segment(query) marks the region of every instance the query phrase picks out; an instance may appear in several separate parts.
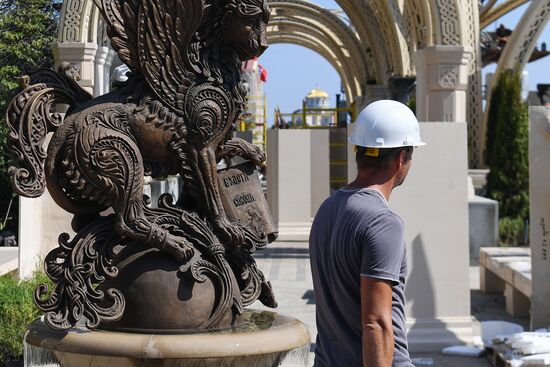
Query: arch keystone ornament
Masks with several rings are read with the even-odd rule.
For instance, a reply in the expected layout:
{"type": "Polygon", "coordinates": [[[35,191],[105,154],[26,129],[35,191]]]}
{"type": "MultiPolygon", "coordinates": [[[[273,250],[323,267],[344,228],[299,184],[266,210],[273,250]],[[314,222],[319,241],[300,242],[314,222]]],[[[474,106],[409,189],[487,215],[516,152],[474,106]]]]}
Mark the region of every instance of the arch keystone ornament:
{"type": "MultiPolygon", "coordinates": [[[[264,0],[233,0],[222,2],[210,0],[93,0],[106,21],[108,36],[120,59],[130,67],[129,79],[109,93],[94,99],[76,83],[78,74],[70,64],[62,64],[59,71],[40,69],[31,73],[8,106],[7,120],[10,131],[8,145],[17,165],[10,168],[14,190],[22,196],[38,197],[47,189],[60,207],[74,214],[72,225],[76,235],[71,239],[67,233],[60,236],[59,247],[50,252],[45,261],[45,270],[56,286],[51,291],[43,284],[36,289],[35,300],[50,328],[64,331],[85,319],[89,328],[156,331],[222,328],[234,324],[245,307],[258,299],[271,308],[277,306],[270,285],[256,265],[251,255],[277,237],[257,176],[256,167],[266,159],[258,148],[240,139],[230,139],[231,133],[244,107],[246,93],[241,80],[240,66],[243,61],[259,56],[266,48],[266,28],[270,11],[264,0]],[[169,195],[160,196],[158,208],[150,208],[143,194],[144,176],[160,177],[177,174],[183,178],[185,195],[175,204],[169,195]],[[56,104],[68,104],[69,108],[64,118],[54,112],[56,104]],[[218,174],[217,163],[224,159],[230,167],[218,174]],[[53,135],[46,153],[42,147],[46,136],[51,131],[53,135]],[[238,156],[246,162],[232,167],[231,160],[238,156]],[[113,208],[113,215],[101,215],[108,208],[113,208]]],[[[68,41],[78,36],[78,16],[84,1],[65,1],[65,35],[68,41]]]]}

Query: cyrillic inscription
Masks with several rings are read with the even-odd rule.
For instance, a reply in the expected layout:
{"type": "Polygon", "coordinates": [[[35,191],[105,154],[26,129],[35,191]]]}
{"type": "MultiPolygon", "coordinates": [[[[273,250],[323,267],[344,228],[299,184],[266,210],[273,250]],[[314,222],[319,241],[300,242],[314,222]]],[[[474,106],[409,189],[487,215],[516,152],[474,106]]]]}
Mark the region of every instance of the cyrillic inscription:
{"type": "Polygon", "coordinates": [[[223,178],[224,185],[228,188],[234,185],[236,185],[250,180],[247,174],[237,174],[235,175],[234,175],[223,178]]]}
{"type": "Polygon", "coordinates": [[[252,203],[256,201],[254,197],[251,194],[247,193],[242,193],[244,194],[237,195],[233,200],[233,202],[236,207],[240,207],[246,204],[248,204],[252,203]]]}

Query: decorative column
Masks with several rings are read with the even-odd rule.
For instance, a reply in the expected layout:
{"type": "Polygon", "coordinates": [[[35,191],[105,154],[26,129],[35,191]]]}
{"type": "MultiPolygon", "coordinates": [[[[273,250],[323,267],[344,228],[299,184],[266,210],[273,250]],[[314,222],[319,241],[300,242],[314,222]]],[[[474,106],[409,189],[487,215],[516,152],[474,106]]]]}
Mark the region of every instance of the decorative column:
{"type": "Polygon", "coordinates": [[[106,65],[107,58],[109,54],[109,47],[105,46],[99,46],[96,53],[95,60],[95,69],[94,80],[95,78],[94,87],[94,97],[100,96],[106,93],[108,89],[108,85],[109,84],[105,85],[105,81],[106,65]]]}
{"type": "Polygon", "coordinates": [[[467,110],[468,62],[472,52],[461,46],[451,46],[435,45],[416,51],[416,69],[417,73],[416,84],[416,113],[419,120],[426,122],[430,121],[445,122],[466,122],[467,110]]]}
{"type": "Polygon", "coordinates": [[[57,66],[63,62],[69,62],[80,74],[80,79],[79,83],[84,89],[93,94],[94,92],[95,76],[95,68],[94,66],[98,45],[91,43],[69,42],[65,43],[58,43],[52,47],[56,64],[57,66]]]}
{"type": "Polygon", "coordinates": [[[111,47],[109,47],[109,51],[106,57],[105,61],[103,79],[104,77],[104,94],[110,92],[111,82],[111,71],[113,63],[116,53],[111,47]]]}
{"type": "Polygon", "coordinates": [[[404,185],[395,190],[389,202],[390,206],[402,217],[405,224],[404,239],[407,247],[408,270],[406,296],[407,302],[406,308],[409,344],[410,350],[420,352],[435,351],[447,346],[472,342],[472,321],[470,313],[470,290],[467,276],[469,267],[469,242],[467,170],[467,141],[466,108],[469,52],[462,47],[452,46],[433,46],[418,51],[416,55],[417,75],[416,84],[416,112],[419,120],[422,139],[428,144],[415,150],[412,167],[404,185]]]}

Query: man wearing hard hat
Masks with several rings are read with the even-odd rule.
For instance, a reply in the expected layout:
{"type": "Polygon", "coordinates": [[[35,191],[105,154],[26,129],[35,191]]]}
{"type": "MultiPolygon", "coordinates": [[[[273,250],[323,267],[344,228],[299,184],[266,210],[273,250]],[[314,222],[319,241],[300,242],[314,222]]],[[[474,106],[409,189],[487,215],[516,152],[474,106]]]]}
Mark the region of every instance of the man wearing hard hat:
{"type": "Polygon", "coordinates": [[[387,206],[392,190],[403,183],[410,167],[414,147],[425,145],[420,138],[418,121],[412,111],[402,103],[389,100],[381,100],[368,105],[358,116],[349,142],[355,146],[358,172],[356,179],[335,193],[322,204],[313,223],[310,238],[310,252],[316,307],[317,337],[315,355],[315,367],[389,366],[398,367],[412,367],[407,347],[404,307],[405,298],[404,293],[406,266],[405,244],[403,238],[403,223],[400,217],[387,206]]]}

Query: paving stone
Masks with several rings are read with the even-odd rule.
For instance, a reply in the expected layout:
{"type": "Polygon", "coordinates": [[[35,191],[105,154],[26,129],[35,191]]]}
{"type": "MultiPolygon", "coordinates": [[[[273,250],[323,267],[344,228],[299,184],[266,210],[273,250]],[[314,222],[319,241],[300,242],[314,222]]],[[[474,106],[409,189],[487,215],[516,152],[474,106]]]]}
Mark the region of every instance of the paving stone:
{"type": "MultiPolygon", "coordinates": [[[[255,255],[258,266],[272,283],[279,305],[276,311],[299,319],[308,326],[312,339],[312,344],[308,366],[313,366],[313,353],[316,333],[315,316],[315,303],[313,297],[313,289],[307,242],[282,242],[277,241],[264,250],[258,251],[255,255]]],[[[483,295],[479,290],[479,266],[474,262],[470,269],[470,281],[472,309],[472,314],[474,321],[474,335],[479,335],[479,322],[485,320],[502,320],[516,322],[528,328],[528,319],[513,318],[506,314],[503,296],[495,295],[483,295]]],[[[424,357],[432,358],[434,362],[432,366],[455,367],[487,367],[492,366],[486,357],[479,358],[444,356],[439,353],[416,353],[411,356],[415,358],[424,357]]],[[[260,309],[268,309],[258,302],[251,306],[260,309]]]]}
{"type": "Polygon", "coordinates": [[[17,269],[18,265],[18,247],[0,247],[0,276],[5,274],[10,273],[17,269]]]}

